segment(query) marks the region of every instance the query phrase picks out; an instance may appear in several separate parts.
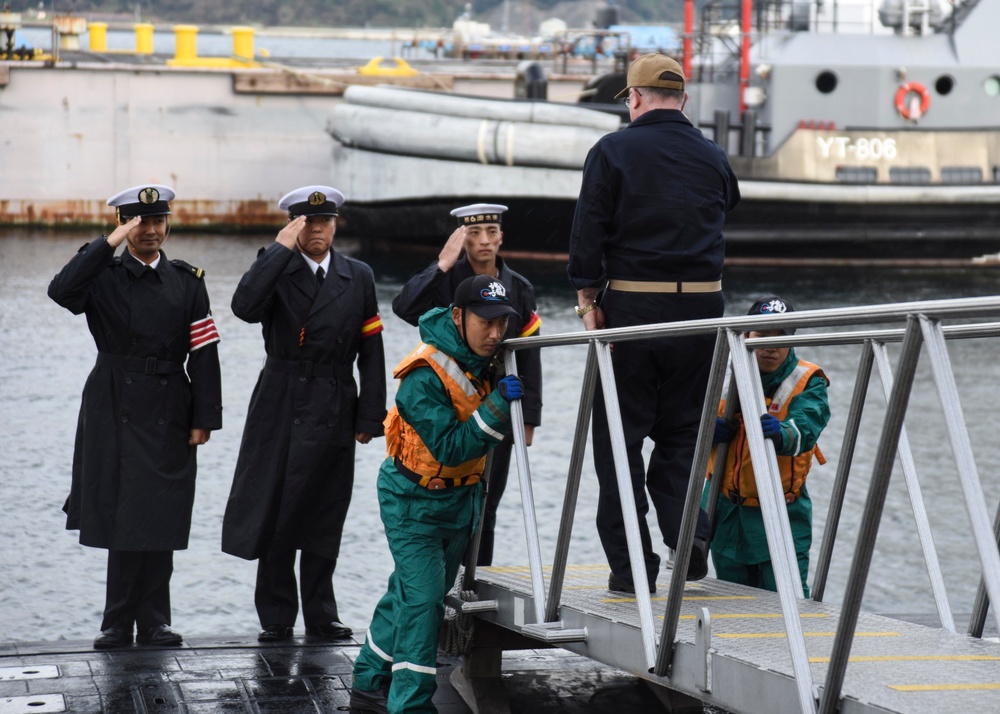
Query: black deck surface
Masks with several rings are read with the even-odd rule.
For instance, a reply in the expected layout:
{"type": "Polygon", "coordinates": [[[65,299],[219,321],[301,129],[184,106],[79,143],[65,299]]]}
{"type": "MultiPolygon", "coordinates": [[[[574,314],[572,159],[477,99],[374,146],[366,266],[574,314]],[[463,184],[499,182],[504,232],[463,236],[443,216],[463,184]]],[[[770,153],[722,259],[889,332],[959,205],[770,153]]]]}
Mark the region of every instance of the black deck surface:
{"type": "MultiPolygon", "coordinates": [[[[359,649],[359,639],[341,644],[315,644],[297,636],[290,644],[259,645],[253,635],[228,638],[193,638],[177,649],[135,645],[115,650],[93,651],[90,641],[0,644],[0,712],[7,714],[22,712],[180,712],[198,714],[211,712],[300,713],[347,712],[353,660],[359,649]]],[[[612,711],[623,714],[661,710],[654,696],[635,677],[559,649],[507,651],[503,659],[504,686],[512,712],[587,714],[612,711]]],[[[465,714],[470,711],[447,680],[460,661],[444,657],[439,663],[438,691],[434,701],[441,714],[465,714]]]]}

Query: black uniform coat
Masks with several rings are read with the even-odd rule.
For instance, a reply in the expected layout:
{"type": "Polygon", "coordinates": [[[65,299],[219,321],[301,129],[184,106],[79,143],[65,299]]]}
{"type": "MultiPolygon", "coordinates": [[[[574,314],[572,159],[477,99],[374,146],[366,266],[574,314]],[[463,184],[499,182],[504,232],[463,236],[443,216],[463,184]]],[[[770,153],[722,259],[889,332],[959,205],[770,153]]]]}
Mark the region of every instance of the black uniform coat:
{"type": "Polygon", "coordinates": [[[79,529],[82,545],[127,551],[167,551],[187,548],[195,487],[197,447],[188,445],[191,428],[218,429],[222,426],[221,386],[217,343],[209,343],[189,353],[191,325],[211,315],[206,285],[193,268],[180,261],[168,261],[163,253],[155,271],[125,252],[118,258],[104,237],[83,247],[49,285],[48,296],[75,314],[85,313],[100,356],[84,387],[76,436],[71,491],[65,506],[68,529],[79,529]],[[175,371],[164,371],[171,362],[178,367],[175,371]],[[186,359],[189,380],[182,369],[186,359]]]}
{"type": "MultiPolygon", "coordinates": [[[[462,281],[476,275],[464,255],[456,263],[450,271],[444,272],[439,269],[436,261],[410,278],[392,302],[393,311],[398,317],[417,327],[420,316],[434,307],[446,307],[452,304],[455,290],[462,281]]],[[[511,289],[510,300],[518,315],[510,316],[504,339],[518,338],[526,328],[532,329],[538,318],[536,313],[537,307],[533,285],[525,278],[508,267],[501,257],[497,255],[498,278],[511,289]]],[[[518,372],[523,381],[525,394],[521,400],[525,423],[537,426],[541,424],[542,397],[542,378],[540,349],[518,350],[515,355],[518,372]]],[[[530,334],[538,334],[540,330],[534,329],[530,334]]]]}
{"type": "Polygon", "coordinates": [[[282,372],[264,365],[253,392],[223,526],[222,551],[247,559],[260,558],[272,544],[305,551],[336,559],[353,484],[355,431],[382,436],[386,394],[384,352],[380,331],[363,338],[362,323],[379,316],[372,271],[366,264],[331,251],[330,270],[321,288],[299,252],[274,243],[262,251],[238,285],[232,301],[233,314],[250,323],[261,322],[267,357],[305,371],[282,372]],[[317,371],[339,365],[340,376],[309,376],[309,361],[317,371]],[[351,370],[356,359],[360,380],[360,395],[351,370]]]}

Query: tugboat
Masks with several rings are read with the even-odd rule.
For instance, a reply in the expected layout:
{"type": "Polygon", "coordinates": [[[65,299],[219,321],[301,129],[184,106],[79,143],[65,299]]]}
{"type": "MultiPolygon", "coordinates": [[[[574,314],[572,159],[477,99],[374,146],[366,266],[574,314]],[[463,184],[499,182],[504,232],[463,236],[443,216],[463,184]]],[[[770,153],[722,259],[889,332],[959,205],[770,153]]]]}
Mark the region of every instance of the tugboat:
{"type": "MultiPolygon", "coordinates": [[[[711,2],[701,10],[699,31],[695,33],[693,1],[687,0],[685,38],[678,54],[688,78],[687,116],[729,153],[744,196],[725,228],[731,254],[751,256],[856,257],[971,257],[1000,251],[1000,78],[992,36],[1000,23],[1000,3],[966,0],[945,7],[937,0],[884,0],[880,6],[837,0],[711,2]]],[[[542,252],[565,253],[585,153],[602,133],[618,129],[623,107],[590,102],[575,109],[540,99],[500,100],[451,96],[443,109],[435,93],[361,89],[332,111],[328,130],[336,140],[332,172],[351,199],[351,230],[374,241],[438,244],[446,231],[440,216],[467,199],[486,196],[510,206],[505,230],[542,252]],[[554,109],[555,118],[525,118],[531,107],[554,109]]],[[[591,82],[595,88],[624,87],[623,73],[591,82]]]]}

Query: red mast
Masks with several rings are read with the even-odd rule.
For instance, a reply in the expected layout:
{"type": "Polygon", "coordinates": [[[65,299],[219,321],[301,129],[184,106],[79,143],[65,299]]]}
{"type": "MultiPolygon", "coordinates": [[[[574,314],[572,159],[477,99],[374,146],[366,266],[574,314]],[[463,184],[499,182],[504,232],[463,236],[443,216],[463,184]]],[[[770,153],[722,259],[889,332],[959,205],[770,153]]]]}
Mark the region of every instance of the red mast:
{"type": "Polygon", "coordinates": [[[682,64],[685,78],[689,83],[691,79],[692,51],[693,21],[694,15],[694,0],[685,0],[684,5],[684,30],[683,47],[682,64]]]}
{"type": "Polygon", "coordinates": [[[745,100],[745,92],[749,85],[751,32],[752,28],[752,0],[742,0],[741,27],[742,39],[740,61],[740,87],[739,94],[740,116],[748,109],[745,100]]]}

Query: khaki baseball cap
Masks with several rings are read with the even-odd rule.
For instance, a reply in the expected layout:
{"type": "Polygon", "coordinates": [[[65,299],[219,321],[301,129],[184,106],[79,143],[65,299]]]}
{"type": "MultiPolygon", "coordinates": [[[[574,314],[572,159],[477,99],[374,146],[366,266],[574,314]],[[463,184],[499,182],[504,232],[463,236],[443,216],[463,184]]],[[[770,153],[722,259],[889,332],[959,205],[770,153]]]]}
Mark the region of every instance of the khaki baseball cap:
{"type": "Polygon", "coordinates": [[[677,90],[685,90],[685,79],[682,67],[677,61],[661,53],[652,53],[640,56],[631,65],[628,71],[626,88],[615,95],[615,99],[623,98],[631,87],[652,87],[677,90]]]}

